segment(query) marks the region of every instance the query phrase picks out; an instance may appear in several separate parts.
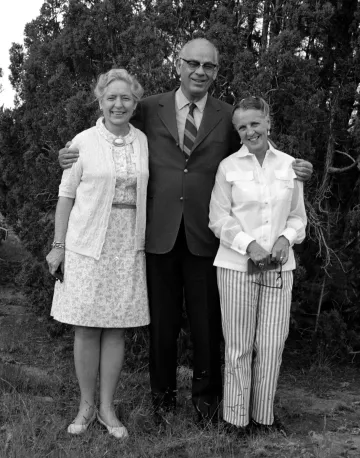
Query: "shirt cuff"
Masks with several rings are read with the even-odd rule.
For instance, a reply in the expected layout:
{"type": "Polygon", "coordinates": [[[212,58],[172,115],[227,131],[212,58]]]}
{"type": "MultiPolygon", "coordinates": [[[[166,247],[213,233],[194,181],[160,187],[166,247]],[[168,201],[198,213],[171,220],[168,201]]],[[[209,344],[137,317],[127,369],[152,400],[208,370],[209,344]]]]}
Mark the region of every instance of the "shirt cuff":
{"type": "Polygon", "coordinates": [[[246,232],[240,231],[235,237],[231,246],[231,249],[243,255],[246,255],[247,253],[246,251],[249,244],[256,239],[245,233],[246,232]]]}
{"type": "Polygon", "coordinates": [[[297,233],[295,229],[291,228],[286,228],[280,235],[280,236],[278,237],[283,236],[289,241],[289,245],[292,246],[293,246],[295,241],[297,237],[297,233]]]}

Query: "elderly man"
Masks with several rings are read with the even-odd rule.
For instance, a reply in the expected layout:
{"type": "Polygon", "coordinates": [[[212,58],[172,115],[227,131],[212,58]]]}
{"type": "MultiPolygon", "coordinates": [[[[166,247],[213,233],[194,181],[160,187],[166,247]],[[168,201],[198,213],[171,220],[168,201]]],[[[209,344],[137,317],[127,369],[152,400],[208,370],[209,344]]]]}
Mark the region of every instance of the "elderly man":
{"type": "MultiPolygon", "coordinates": [[[[210,96],[207,92],[218,74],[219,54],[215,46],[206,39],[198,38],[185,44],[176,61],[176,69],[181,81],[180,88],[168,93],[151,96],[141,101],[134,123],[147,135],[149,146],[149,167],[150,175],[148,189],[146,243],[147,263],[147,279],[151,317],[150,332],[150,379],[155,412],[175,411],[176,399],[177,340],[180,332],[184,299],[193,343],[193,365],[192,400],[200,420],[216,420],[222,393],[220,362],[221,319],[215,267],[213,263],[218,247],[218,241],[208,227],[209,203],[217,169],[220,161],[240,148],[239,139],[232,125],[232,106],[210,96]]],[[[294,168],[299,178],[306,179],[311,175],[312,165],[301,160],[294,168]]],[[[63,148],[60,152],[60,164],[65,167],[75,160],[77,155],[63,148]]]]}

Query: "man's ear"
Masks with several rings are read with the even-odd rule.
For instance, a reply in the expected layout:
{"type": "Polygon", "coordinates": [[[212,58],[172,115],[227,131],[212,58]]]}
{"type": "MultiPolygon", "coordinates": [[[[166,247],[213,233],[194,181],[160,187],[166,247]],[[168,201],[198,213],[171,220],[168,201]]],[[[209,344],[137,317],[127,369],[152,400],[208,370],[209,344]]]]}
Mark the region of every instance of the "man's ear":
{"type": "Polygon", "coordinates": [[[213,79],[215,82],[218,72],[218,68],[216,68],[213,75],[213,79]]]}
{"type": "Polygon", "coordinates": [[[182,63],[180,58],[179,56],[176,60],[175,65],[177,74],[180,76],[181,72],[180,70],[182,63]]]}

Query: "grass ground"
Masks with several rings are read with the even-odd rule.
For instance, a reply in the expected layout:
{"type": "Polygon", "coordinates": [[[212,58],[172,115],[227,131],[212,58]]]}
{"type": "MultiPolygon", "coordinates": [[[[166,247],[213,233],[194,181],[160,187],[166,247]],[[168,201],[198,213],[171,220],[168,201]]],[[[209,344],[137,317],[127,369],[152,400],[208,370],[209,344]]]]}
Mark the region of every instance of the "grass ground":
{"type": "MultiPolygon", "coordinates": [[[[294,361],[301,359],[301,355],[293,350],[287,350],[280,378],[276,404],[276,412],[288,430],[288,434],[253,435],[243,441],[224,432],[222,426],[201,429],[194,424],[190,393],[191,371],[185,367],[179,368],[179,406],[178,413],[167,427],[159,429],[152,421],[152,417],[147,366],[142,359],[128,359],[121,377],[116,396],[116,401],[119,415],[129,429],[130,439],[123,443],[111,438],[98,423],[94,423],[82,437],[72,437],[67,434],[66,427],[76,413],[79,394],[72,361],[72,334],[71,329],[60,337],[49,336],[47,317],[38,317],[31,313],[23,295],[11,284],[4,285],[0,284],[0,458],[98,458],[102,457],[143,458],[239,458],[262,457],[291,458],[360,457],[360,370],[352,367],[337,368],[322,360],[312,365],[304,363],[301,368],[295,368],[294,361]]],[[[0,245],[0,273],[9,248],[0,245]]],[[[13,246],[10,251],[14,253],[16,243],[12,239],[13,246]]]]}

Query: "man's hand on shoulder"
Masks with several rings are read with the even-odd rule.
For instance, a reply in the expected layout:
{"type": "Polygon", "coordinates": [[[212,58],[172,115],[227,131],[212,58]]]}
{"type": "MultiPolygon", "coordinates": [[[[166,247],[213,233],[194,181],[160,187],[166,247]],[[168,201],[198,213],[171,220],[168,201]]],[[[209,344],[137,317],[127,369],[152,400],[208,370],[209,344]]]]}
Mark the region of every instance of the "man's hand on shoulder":
{"type": "Polygon", "coordinates": [[[297,178],[301,181],[307,181],[311,178],[313,171],[313,167],[311,163],[307,161],[300,159],[295,159],[295,160],[292,164],[295,174],[296,172],[297,178]]]}
{"type": "Polygon", "coordinates": [[[78,148],[74,147],[75,148],[69,148],[71,144],[71,142],[67,142],[66,147],[59,150],[59,153],[58,158],[60,166],[62,169],[66,169],[71,167],[73,163],[77,161],[79,156],[79,152],[78,148]]]}

